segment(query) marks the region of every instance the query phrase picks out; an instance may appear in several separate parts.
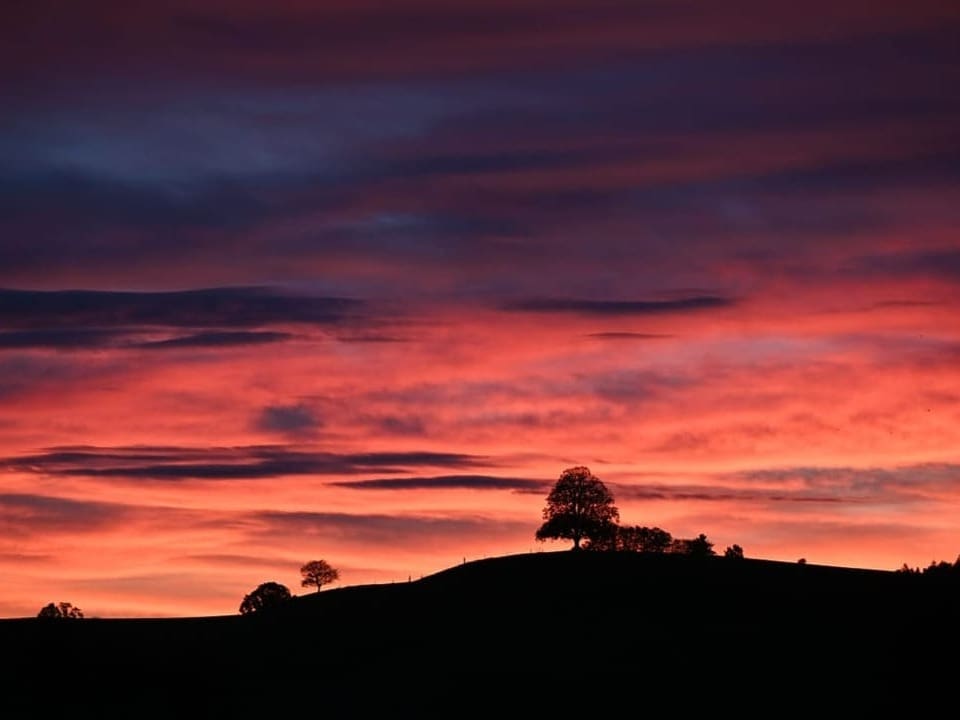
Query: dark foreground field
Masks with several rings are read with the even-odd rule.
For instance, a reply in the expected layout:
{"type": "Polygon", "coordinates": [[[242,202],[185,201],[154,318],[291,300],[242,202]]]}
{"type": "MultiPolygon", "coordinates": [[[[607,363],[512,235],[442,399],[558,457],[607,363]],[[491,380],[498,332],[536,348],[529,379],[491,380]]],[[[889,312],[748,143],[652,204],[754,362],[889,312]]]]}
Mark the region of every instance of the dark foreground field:
{"type": "Polygon", "coordinates": [[[514,716],[509,708],[536,707],[541,714],[600,716],[615,711],[635,715],[668,705],[684,717],[696,707],[792,715],[798,708],[828,713],[841,707],[855,716],[945,697],[952,705],[960,655],[959,594],[954,583],[916,575],[774,562],[624,553],[552,552],[494,558],[458,566],[411,583],[347,587],[294,599],[284,611],[266,615],[158,620],[0,621],[4,704],[23,717],[47,717],[47,711],[111,709],[128,716],[237,717],[298,711],[317,716],[420,716],[425,714],[514,716]]]}

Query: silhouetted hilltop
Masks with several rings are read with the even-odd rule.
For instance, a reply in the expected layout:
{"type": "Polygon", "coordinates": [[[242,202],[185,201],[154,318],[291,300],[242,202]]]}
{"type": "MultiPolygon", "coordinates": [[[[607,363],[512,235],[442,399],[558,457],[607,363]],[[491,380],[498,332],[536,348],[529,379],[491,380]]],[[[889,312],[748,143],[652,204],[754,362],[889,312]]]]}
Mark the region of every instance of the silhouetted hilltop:
{"type": "Polygon", "coordinates": [[[346,587],[296,597],[276,611],[244,616],[152,620],[0,621],[0,641],[6,652],[5,676],[14,688],[27,688],[48,676],[51,667],[70,667],[69,682],[86,689],[80,696],[95,699],[107,688],[173,699],[189,691],[221,708],[265,696],[291,701],[300,698],[301,684],[349,682],[361,677],[375,685],[405,679],[408,689],[444,680],[461,686],[571,673],[644,681],[648,693],[660,692],[681,673],[697,683],[712,682],[727,675],[770,687],[805,686],[806,692],[847,691],[892,683],[903,689],[913,680],[932,681],[950,667],[939,661],[939,651],[959,639],[954,616],[958,595],[955,584],[924,583],[922,578],[900,573],[747,559],[568,551],[498,557],[459,565],[412,582],[346,587]]]}

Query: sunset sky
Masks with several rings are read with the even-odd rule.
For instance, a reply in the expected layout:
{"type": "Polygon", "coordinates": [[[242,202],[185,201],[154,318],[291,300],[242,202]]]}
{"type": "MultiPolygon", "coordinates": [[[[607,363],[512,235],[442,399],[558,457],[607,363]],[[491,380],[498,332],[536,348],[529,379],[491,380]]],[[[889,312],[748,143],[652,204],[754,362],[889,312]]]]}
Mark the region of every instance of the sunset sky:
{"type": "Polygon", "coordinates": [[[680,538],[706,533],[719,550],[738,542],[748,557],[886,569],[958,557],[960,542],[960,6],[955,0],[810,0],[799,4],[758,0],[168,0],[34,0],[4,5],[0,33],[0,617],[31,616],[49,602],[67,601],[99,617],[231,614],[258,583],[275,580],[301,594],[299,566],[321,557],[340,570],[341,585],[402,581],[485,556],[564,549],[569,544],[534,541],[546,494],[565,467],[585,464],[613,491],[623,523],[662,527],[680,538]]]}

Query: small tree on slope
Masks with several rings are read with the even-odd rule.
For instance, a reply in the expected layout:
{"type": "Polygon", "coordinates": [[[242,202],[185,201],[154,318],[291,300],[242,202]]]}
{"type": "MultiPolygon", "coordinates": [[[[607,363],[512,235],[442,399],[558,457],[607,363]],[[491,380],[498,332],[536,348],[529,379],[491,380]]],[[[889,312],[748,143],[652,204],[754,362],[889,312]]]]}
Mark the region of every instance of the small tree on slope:
{"type": "Polygon", "coordinates": [[[339,578],[339,574],[338,570],[329,565],[325,560],[313,560],[301,567],[300,572],[303,578],[301,584],[304,587],[309,587],[316,586],[318,593],[323,586],[331,583],[335,581],[339,578]]]}

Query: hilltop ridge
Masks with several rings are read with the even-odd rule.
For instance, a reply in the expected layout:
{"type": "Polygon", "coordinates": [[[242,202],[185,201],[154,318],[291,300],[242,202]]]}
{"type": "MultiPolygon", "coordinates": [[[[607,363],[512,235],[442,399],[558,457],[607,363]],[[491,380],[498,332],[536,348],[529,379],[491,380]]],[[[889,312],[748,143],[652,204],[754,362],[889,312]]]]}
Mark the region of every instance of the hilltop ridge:
{"type": "Polygon", "coordinates": [[[8,621],[0,624],[0,641],[7,650],[5,676],[20,688],[43,676],[51,658],[73,670],[70,681],[93,688],[102,677],[149,696],[159,686],[175,694],[193,689],[212,698],[237,700],[257,688],[289,693],[308,677],[346,680],[359,677],[386,681],[415,671],[418,678],[518,678],[538,673],[569,672],[664,680],[682,668],[711,677],[722,668],[745,677],[816,682],[820,688],[865,677],[871,682],[899,681],[934,671],[932,636],[911,632],[919,617],[940,627],[935,646],[958,638],[952,619],[957,595],[954,586],[935,586],[903,573],[747,559],[703,558],[618,552],[559,551],[505,556],[469,562],[408,582],[343,587],[297,597],[277,611],[245,616],[154,620],[8,621]]]}

